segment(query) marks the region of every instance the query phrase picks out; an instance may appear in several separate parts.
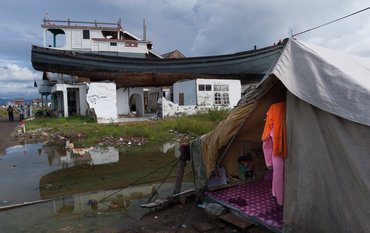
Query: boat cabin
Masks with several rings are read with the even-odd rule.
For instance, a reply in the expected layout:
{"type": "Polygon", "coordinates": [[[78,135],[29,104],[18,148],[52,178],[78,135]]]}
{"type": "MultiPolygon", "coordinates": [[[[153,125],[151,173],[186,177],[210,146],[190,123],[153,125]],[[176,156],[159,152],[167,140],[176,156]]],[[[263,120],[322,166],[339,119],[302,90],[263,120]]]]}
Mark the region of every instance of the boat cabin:
{"type": "Polygon", "coordinates": [[[44,19],[42,25],[41,25],[44,30],[44,47],[54,48],[56,49],[92,53],[130,57],[146,58],[151,56],[158,57],[158,55],[151,53],[152,43],[146,40],[145,23],[144,24],[143,40],[125,30],[121,25],[121,19],[119,19],[117,23],[107,23],[94,21],[90,22],[63,20],[54,20],[44,19]]]}

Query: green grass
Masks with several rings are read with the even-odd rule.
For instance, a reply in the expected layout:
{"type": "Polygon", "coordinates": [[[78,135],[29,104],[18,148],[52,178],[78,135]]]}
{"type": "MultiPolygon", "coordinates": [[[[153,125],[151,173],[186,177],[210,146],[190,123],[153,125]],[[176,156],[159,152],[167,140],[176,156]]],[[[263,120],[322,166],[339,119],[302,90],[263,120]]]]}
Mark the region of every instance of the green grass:
{"type": "Polygon", "coordinates": [[[0,117],[8,116],[6,115],[8,114],[6,108],[0,108],[0,117]]]}
{"type": "Polygon", "coordinates": [[[228,112],[227,110],[218,110],[212,109],[205,113],[189,116],[185,116],[169,118],[163,120],[148,122],[144,122],[128,124],[96,124],[93,119],[84,117],[54,118],[39,118],[27,122],[27,130],[35,130],[40,128],[47,129],[48,132],[58,134],[70,139],[76,146],[91,146],[102,140],[104,138],[111,137],[111,140],[118,140],[119,138],[130,137],[138,137],[143,138],[147,141],[160,142],[168,141],[175,138],[174,132],[195,137],[210,132],[220,121],[224,119],[228,112]]]}

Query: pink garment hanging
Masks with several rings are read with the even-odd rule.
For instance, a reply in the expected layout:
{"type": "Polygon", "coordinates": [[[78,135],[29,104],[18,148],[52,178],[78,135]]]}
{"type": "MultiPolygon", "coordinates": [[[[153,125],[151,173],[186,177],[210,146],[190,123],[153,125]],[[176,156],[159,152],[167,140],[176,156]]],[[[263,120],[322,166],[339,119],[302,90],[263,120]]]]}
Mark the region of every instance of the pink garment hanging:
{"type": "Polygon", "coordinates": [[[267,167],[269,167],[273,166],[272,159],[273,144],[272,137],[268,137],[267,140],[263,141],[263,149],[265,161],[267,167]]]}
{"type": "Polygon", "coordinates": [[[263,142],[263,149],[265,161],[267,166],[271,166],[271,164],[273,168],[272,189],[272,195],[277,198],[276,199],[278,204],[282,206],[283,205],[284,181],[284,158],[283,158],[279,156],[273,155],[273,130],[271,130],[269,137],[264,141],[263,142]]]}
{"type": "Polygon", "coordinates": [[[278,156],[272,156],[273,170],[272,190],[272,195],[277,198],[277,203],[282,206],[283,205],[284,191],[284,159],[278,156]]]}

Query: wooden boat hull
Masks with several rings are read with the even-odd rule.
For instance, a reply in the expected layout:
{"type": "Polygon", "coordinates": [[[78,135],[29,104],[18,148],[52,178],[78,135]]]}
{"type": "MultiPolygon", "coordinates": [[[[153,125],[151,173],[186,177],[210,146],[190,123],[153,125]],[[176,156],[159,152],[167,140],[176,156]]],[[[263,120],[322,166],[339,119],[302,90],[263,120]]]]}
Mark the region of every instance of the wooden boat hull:
{"type": "Polygon", "coordinates": [[[173,59],[158,59],[130,58],[118,56],[111,56],[71,51],[53,49],[36,46],[32,46],[32,64],[35,70],[40,71],[67,74],[81,77],[88,78],[92,81],[97,81],[108,80],[115,81],[118,87],[141,86],[168,86],[179,80],[188,79],[206,78],[211,79],[240,79],[242,83],[260,80],[276,60],[283,46],[280,45],[268,47],[261,49],[226,55],[197,57],[173,59]]]}

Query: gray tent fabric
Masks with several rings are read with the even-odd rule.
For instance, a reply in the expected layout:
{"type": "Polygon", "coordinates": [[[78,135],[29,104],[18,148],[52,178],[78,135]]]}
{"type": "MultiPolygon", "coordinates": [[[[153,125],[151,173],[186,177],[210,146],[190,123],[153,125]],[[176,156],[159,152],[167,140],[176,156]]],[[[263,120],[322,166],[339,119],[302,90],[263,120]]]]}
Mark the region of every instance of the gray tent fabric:
{"type": "Polygon", "coordinates": [[[288,156],[285,162],[284,215],[284,232],[328,232],[344,233],[353,232],[360,233],[370,232],[370,127],[346,120],[319,109],[301,100],[288,92],[287,101],[287,126],[288,156]]]}
{"type": "Polygon", "coordinates": [[[350,120],[370,126],[370,59],[357,57],[306,43],[296,39],[289,39],[283,51],[274,67],[273,66],[272,72],[277,78],[281,80],[288,90],[298,97],[321,109],[344,118],[350,120]]]}

